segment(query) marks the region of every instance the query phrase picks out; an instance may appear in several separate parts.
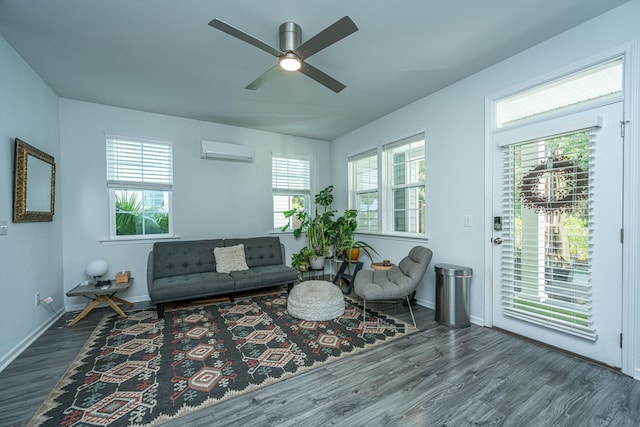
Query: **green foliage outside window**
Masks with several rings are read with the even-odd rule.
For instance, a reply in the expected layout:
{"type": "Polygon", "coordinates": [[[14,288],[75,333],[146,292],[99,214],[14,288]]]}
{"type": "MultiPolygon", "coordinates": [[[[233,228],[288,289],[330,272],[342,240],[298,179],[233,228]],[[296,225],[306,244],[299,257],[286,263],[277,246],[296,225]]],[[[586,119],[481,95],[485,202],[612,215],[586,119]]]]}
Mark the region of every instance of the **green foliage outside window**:
{"type": "MultiPolygon", "coordinates": [[[[588,226],[586,218],[573,215],[569,215],[564,224],[568,237],[570,247],[571,259],[574,265],[579,266],[587,263],[588,255],[588,226]]],[[[522,250],[522,219],[518,215],[515,219],[515,226],[514,233],[515,241],[516,257],[520,257],[522,250]]]]}
{"type": "Polygon", "coordinates": [[[578,267],[582,265],[586,265],[588,257],[588,224],[586,218],[570,215],[565,222],[565,227],[567,232],[570,246],[571,259],[575,266],[578,267]]]}
{"type": "Polygon", "coordinates": [[[115,196],[116,212],[116,235],[122,236],[127,235],[169,234],[169,223],[168,213],[163,211],[161,207],[153,207],[145,209],[141,196],[141,192],[129,191],[117,191],[115,196]]]}

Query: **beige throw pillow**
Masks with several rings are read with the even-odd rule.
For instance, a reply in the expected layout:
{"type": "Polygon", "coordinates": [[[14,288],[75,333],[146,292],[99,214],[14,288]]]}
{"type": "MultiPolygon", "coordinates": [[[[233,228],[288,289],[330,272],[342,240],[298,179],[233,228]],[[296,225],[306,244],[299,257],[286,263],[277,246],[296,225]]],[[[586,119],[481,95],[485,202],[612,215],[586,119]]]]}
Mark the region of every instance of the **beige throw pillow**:
{"type": "Polygon", "coordinates": [[[232,271],[241,271],[249,269],[246,262],[244,248],[244,244],[238,244],[238,245],[227,247],[218,247],[214,248],[214,254],[216,261],[216,270],[221,273],[229,273],[232,271]]]}

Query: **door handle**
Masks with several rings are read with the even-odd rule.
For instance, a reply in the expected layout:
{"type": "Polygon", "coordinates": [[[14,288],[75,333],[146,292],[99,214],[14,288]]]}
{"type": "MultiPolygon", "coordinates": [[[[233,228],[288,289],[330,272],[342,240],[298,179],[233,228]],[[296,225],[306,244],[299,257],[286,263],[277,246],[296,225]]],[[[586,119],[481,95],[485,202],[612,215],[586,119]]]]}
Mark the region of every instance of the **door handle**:
{"type": "Polygon", "coordinates": [[[492,240],[492,243],[493,241],[494,245],[498,245],[502,244],[503,240],[501,239],[503,238],[497,237],[492,240]]]}

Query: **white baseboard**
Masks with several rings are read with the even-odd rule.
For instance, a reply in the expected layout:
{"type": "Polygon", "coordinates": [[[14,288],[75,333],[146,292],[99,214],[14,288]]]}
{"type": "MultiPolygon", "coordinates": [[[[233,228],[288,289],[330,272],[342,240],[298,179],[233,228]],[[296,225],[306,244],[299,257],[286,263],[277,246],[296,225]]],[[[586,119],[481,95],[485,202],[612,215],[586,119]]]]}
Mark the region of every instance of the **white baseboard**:
{"type": "MultiPolygon", "coordinates": [[[[418,305],[429,308],[433,310],[435,310],[435,303],[432,301],[426,300],[422,298],[416,298],[416,301],[418,305]]],[[[483,317],[474,316],[470,316],[470,322],[476,325],[484,327],[485,326],[484,319],[483,317]]]]}
{"type": "Polygon", "coordinates": [[[51,317],[44,322],[40,327],[35,330],[5,354],[0,360],[0,372],[2,371],[25,350],[58,320],[66,313],[63,309],[61,311],[53,313],[51,317]]]}
{"type": "Polygon", "coordinates": [[[422,298],[416,298],[416,302],[420,305],[424,307],[426,307],[435,310],[435,303],[432,301],[426,300],[422,298]]]}
{"type": "MultiPolygon", "coordinates": [[[[83,310],[87,304],[74,304],[76,305],[66,306],[61,310],[56,312],[40,326],[0,358],[0,372],[2,371],[34,342],[39,337],[47,330],[58,320],[68,312],[79,311],[83,310]]],[[[150,302],[148,297],[141,296],[128,299],[128,301],[133,303],[142,302],[150,302]]],[[[98,306],[109,307],[105,303],[98,306]]]]}
{"type": "Polygon", "coordinates": [[[640,381],[640,368],[635,368],[634,379],[640,381]]]}
{"type": "Polygon", "coordinates": [[[484,327],[485,326],[484,319],[483,317],[474,316],[470,316],[470,322],[476,325],[484,327]]]}

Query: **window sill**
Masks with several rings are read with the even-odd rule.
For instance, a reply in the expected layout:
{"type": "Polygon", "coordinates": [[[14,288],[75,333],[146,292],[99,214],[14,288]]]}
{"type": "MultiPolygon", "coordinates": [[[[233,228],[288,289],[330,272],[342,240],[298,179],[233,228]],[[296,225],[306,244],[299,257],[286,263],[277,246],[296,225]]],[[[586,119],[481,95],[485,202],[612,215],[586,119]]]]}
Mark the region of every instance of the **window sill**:
{"type": "Polygon", "coordinates": [[[289,230],[285,231],[277,230],[272,230],[267,234],[280,235],[293,235],[293,231],[289,230]]]}
{"type": "Polygon", "coordinates": [[[360,232],[356,231],[355,234],[360,235],[384,239],[402,241],[429,241],[432,237],[428,235],[420,235],[400,233],[384,233],[364,232],[360,232]]]}
{"type": "Polygon", "coordinates": [[[179,236],[156,237],[149,237],[135,236],[137,237],[125,238],[104,239],[100,240],[101,244],[106,246],[113,245],[138,244],[146,244],[153,243],[157,241],[172,241],[181,239],[179,236]]]}
{"type": "MultiPolygon", "coordinates": [[[[432,237],[428,235],[421,235],[398,233],[386,233],[364,232],[360,232],[356,231],[355,234],[359,235],[392,240],[405,241],[409,240],[412,241],[429,241],[432,237]]],[[[287,236],[293,236],[293,231],[286,231],[272,230],[268,233],[272,235],[287,236]]]]}

